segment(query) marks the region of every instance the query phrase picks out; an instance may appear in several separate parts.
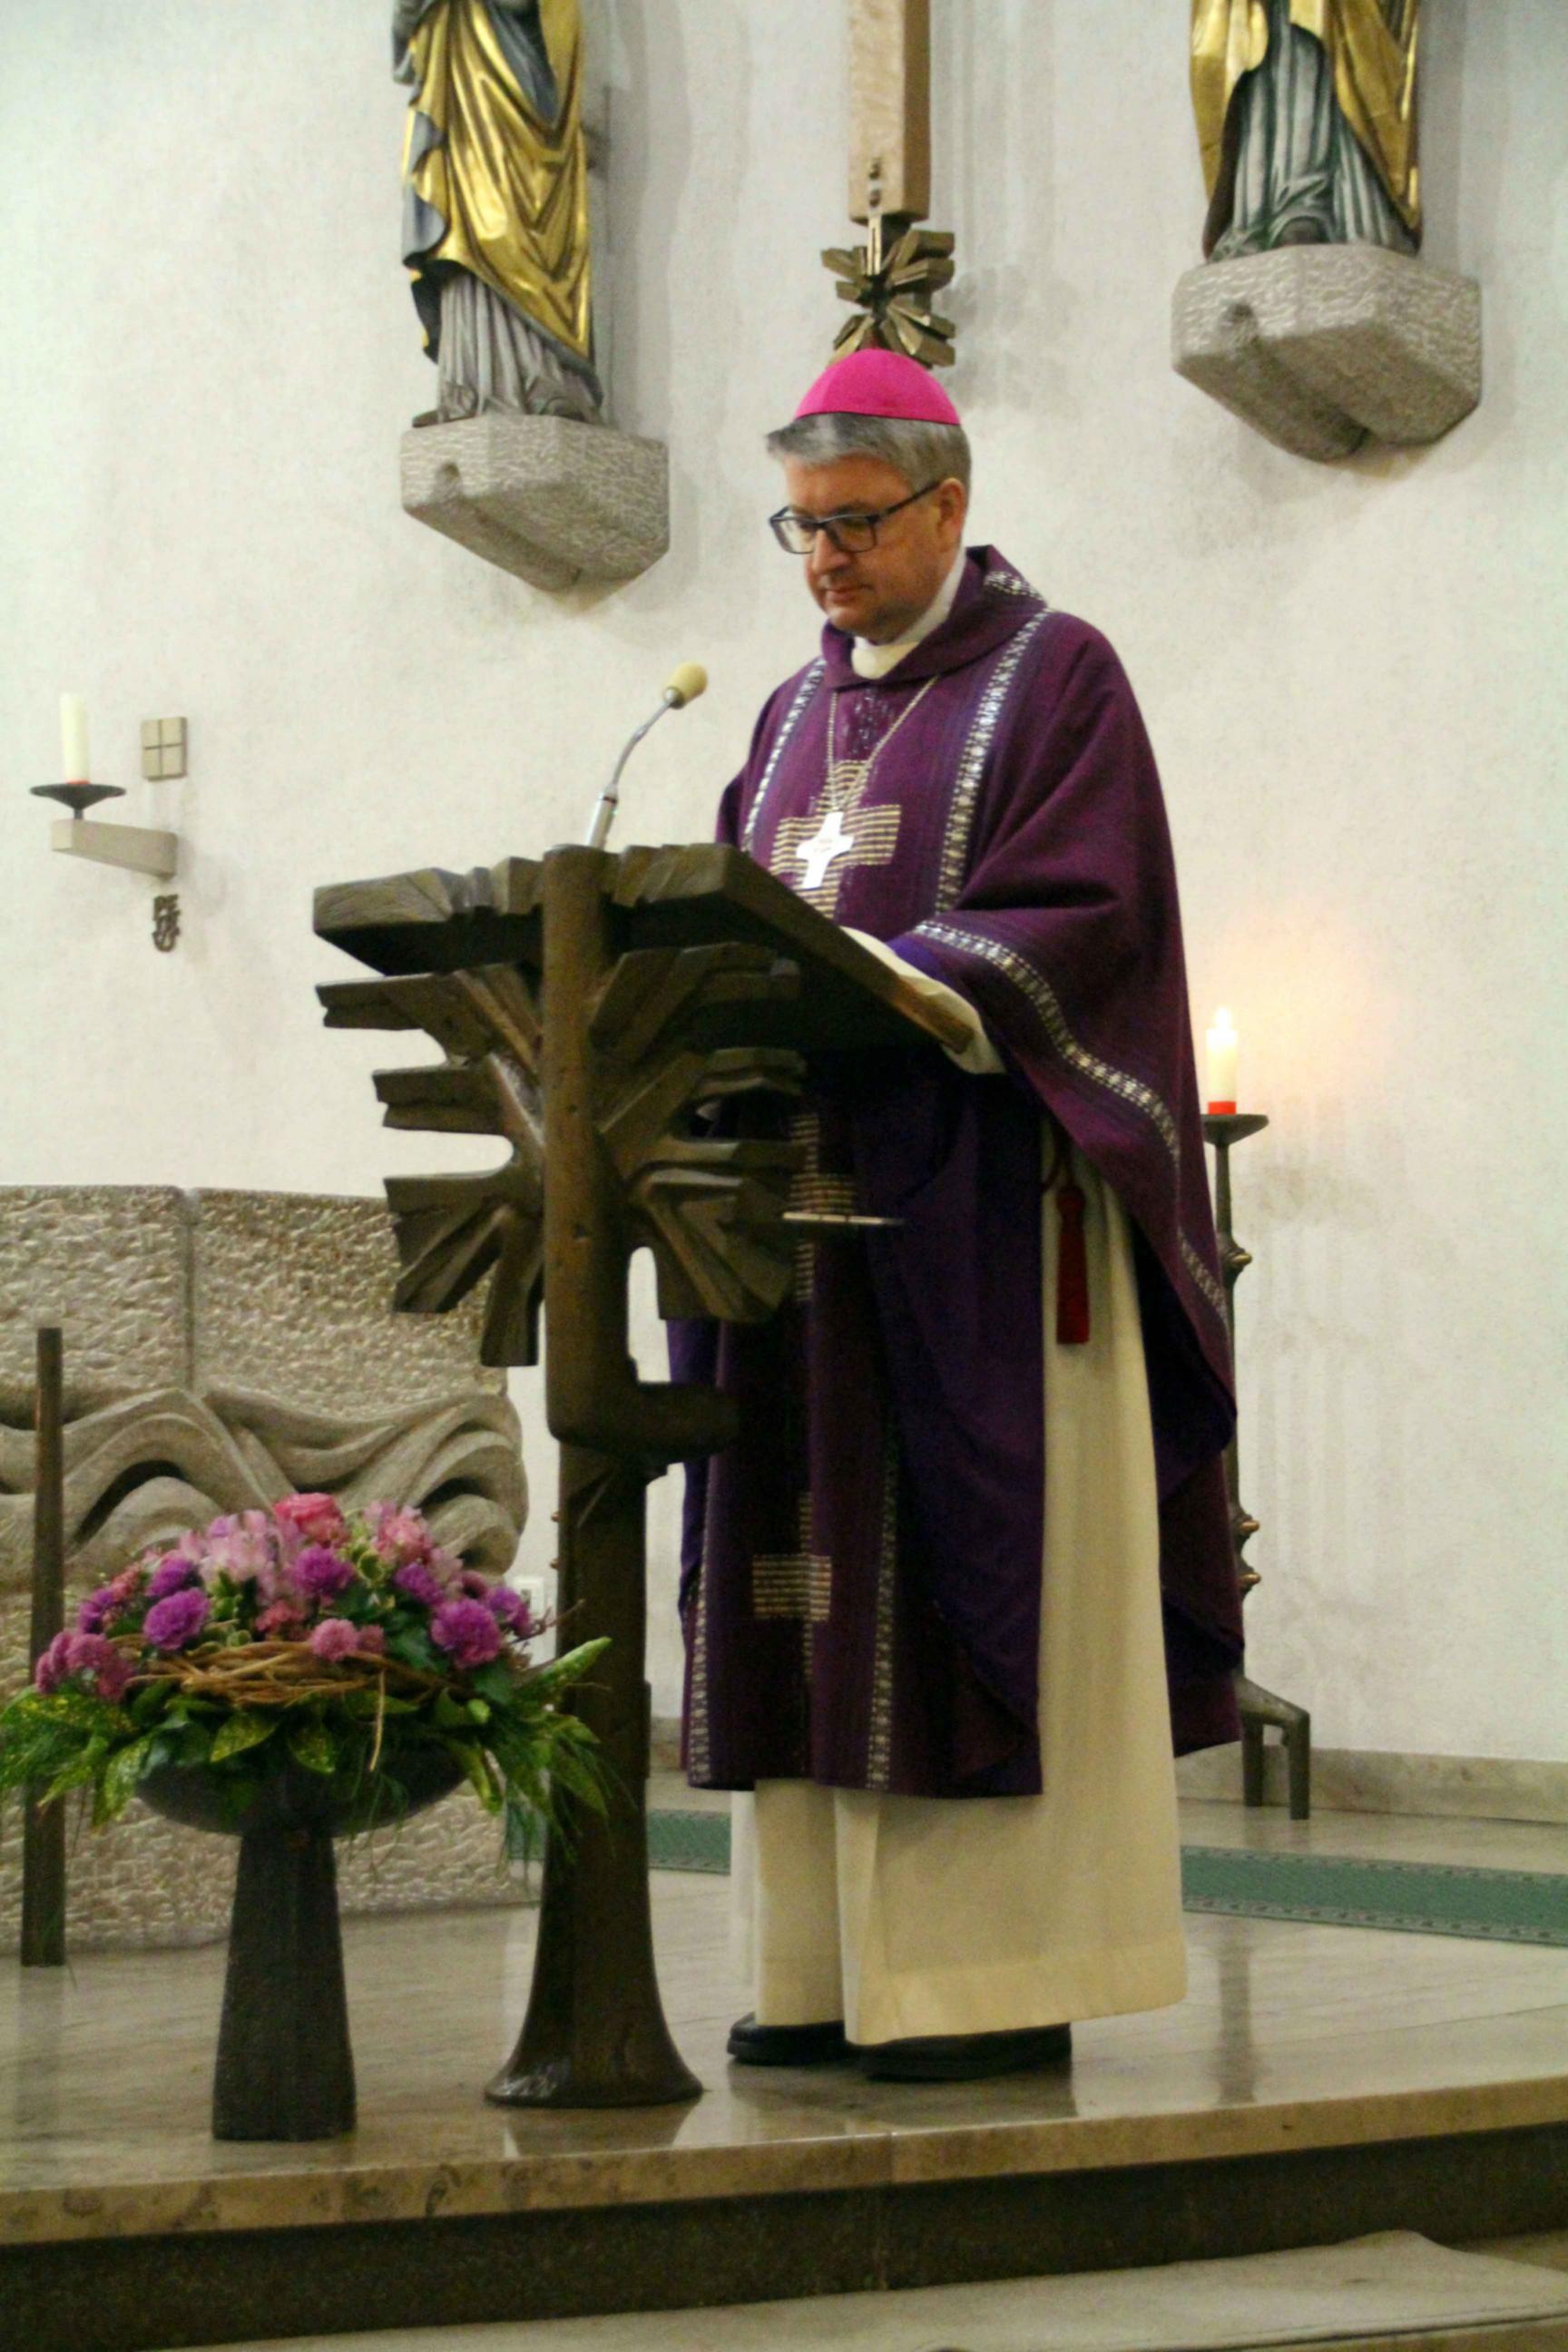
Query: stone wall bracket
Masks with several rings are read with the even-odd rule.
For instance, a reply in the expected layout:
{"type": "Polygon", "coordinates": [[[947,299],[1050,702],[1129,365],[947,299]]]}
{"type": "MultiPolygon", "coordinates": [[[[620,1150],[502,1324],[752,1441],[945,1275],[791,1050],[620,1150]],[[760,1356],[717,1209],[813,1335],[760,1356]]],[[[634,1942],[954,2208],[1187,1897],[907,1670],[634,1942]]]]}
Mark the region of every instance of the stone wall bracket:
{"type": "Polygon", "coordinates": [[[1172,306],[1173,368],[1279,447],[1325,463],[1348,456],[1369,439],[1394,446],[1424,446],[1441,438],[1479,404],[1482,387],[1480,289],[1477,281],[1371,244],[1297,246],[1194,268],[1179,279],[1172,306]]]}
{"type": "Polygon", "coordinates": [[[545,591],[560,592],[581,583],[629,581],[640,575],[668,551],[668,452],[661,442],[624,435],[604,425],[493,408],[473,417],[416,425],[403,436],[401,453],[402,504],[408,514],[463,543],[481,558],[545,591]]]}

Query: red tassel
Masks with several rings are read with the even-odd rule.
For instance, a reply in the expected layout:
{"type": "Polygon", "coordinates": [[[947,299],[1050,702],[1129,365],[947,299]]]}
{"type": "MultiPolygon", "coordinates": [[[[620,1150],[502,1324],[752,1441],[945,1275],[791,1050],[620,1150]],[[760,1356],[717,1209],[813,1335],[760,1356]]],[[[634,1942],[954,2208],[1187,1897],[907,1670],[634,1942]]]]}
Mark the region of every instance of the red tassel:
{"type": "Polygon", "coordinates": [[[1084,1224],[1085,1195],[1070,1178],[1057,1189],[1059,1226],[1056,1338],[1059,1345],[1082,1345],[1089,1341],[1090,1330],[1088,1270],[1084,1224]]]}

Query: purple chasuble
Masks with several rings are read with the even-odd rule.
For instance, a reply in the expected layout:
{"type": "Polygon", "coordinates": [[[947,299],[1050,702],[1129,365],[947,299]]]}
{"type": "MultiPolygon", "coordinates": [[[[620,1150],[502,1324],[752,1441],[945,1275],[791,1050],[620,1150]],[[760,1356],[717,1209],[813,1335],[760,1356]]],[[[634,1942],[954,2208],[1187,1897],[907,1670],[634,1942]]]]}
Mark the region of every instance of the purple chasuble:
{"type": "Polygon", "coordinates": [[[1132,1224],[1160,1489],[1163,1591],[1173,1736],[1179,1751],[1234,1738],[1241,1621],[1222,1459],[1234,1423],[1221,1286],[1204,1160],[1173,857],[1154,762],[1129,683],[1103,636],[1047,605],[993,548],[972,550],[951,615],[880,681],[858,678],[843,633],[824,629],[821,657],[780,688],[762,712],[746,766],[723,796],[718,828],[834,919],[873,935],[972,1002],[1005,1061],[1005,1075],[972,1076],[930,1047],[820,1067],[796,1129],[808,1152],[793,1205],[896,1215],[897,1230],[802,1248],[793,1301],[766,1326],[672,1326],[675,1377],[718,1381],[742,1405],[741,1440],[689,1469],[681,1601],[687,1642],[686,1764],[696,1785],[743,1788],[767,1777],[895,1793],[951,1797],[1037,1793],[1041,1786],[1037,1719],[1044,1482],[1041,1192],[1063,1129],[1122,1201],[1132,1224]]]}

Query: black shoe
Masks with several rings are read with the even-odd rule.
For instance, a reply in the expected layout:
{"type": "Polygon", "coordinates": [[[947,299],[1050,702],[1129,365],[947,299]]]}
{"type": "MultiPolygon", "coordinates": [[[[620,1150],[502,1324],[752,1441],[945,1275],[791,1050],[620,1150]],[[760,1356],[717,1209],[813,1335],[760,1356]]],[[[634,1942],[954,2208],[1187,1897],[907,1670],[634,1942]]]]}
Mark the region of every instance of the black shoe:
{"type": "Polygon", "coordinates": [[[847,2063],[853,2054],[841,2021],[784,2026],[763,2026],[751,2012],[732,2025],[727,2042],[728,2055],[738,2063],[755,2065],[807,2067],[847,2063]]]}
{"type": "Polygon", "coordinates": [[[852,2045],[852,2053],[864,2075],[872,2079],[916,2081],[955,2081],[974,2080],[1070,2062],[1071,2025],[974,2034],[913,2038],[870,2045],[852,2045]]]}

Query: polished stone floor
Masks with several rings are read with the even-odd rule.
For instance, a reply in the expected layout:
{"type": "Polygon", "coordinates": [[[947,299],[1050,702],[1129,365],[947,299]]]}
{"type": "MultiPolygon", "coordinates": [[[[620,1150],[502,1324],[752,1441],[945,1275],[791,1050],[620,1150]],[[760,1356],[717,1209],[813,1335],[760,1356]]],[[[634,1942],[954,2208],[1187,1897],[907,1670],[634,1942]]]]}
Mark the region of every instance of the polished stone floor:
{"type": "MultiPolygon", "coordinates": [[[[513,2040],[527,1993],[535,1915],[526,1909],[359,1919],[345,1933],[362,2123],[351,2140],[301,2147],[214,2145],[205,2124],[223,1951],[84,1958],[66,1973],[6,1969],[0,1978],[0,2243],[658,2200],[1097,2168],[1568,2121],[1568,1951],[1261,1920],[1191,1918],[1191,1991],[1177,2009],[1082,2026],[1071,2073],[1045,2073],[984,2086],[873,2085],[844,2072],[758,2074],[726,2066],[722,2037],[745,2000],[731,1969],[724,1880],[659,1874],[655,1882],[656,1931],[666,2009],[683,2053],[709,2087],[696,2105],[658,2110],[540,2115],[494,2109],[479,2094],[513,2040]]],[[[1186,1815],[1189,1842],[1302,1843],[1314,1849],[1542,1870],[1568,1864],[1568,1831],[1469,1822],[1383,1822],[1339,1813],[1305,1825],[1213,1803],[1186,1815]]]]}

